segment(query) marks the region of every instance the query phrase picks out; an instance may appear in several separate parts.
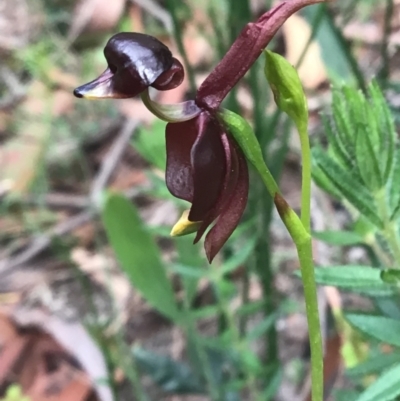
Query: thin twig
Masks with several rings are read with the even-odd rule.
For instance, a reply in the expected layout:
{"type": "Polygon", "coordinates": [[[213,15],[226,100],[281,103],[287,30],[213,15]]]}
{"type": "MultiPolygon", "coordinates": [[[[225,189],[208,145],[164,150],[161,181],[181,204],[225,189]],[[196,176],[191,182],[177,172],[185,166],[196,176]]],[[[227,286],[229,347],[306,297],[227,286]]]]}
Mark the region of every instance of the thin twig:
{"type": "Polygon", "coordinates": [[[0,66],[0,77],[9,91],[10,94],[0,99],[0,110],[8,109],[14,105],[19,102],[25,97],[27,90],[27,86],[23,85],[18,78],[14,72],[6,66],[0,66]]]}
{"type": "Polygon", "coordinates": [[[381,69],[379,73],[379,77],[384,87],[386,86],[390,73],[390,63],[389,44],[389,40],[391,32],[391,24],[394,11],[394,0],[386,0],[386,7],[384,19],[384,26],[382,43],[381,48],[382,65],[381,69]]]}
{"type": "Polygon", "coordinates": [[[87,210],[64,221],[57,225],[46,233],[41,235],[35,239],[33,241],[30,246],[13,258],[0,262],[0,269],[3,273],[7,270],[10,270],[28,262],[50,246],[54,238],[62,236],[76,229],[89,221],[94,217],[95,211],[93,210],[87,210]]]}
{"type": "Polygon", "coordinates": [[[171,17],[167,11],[159,5],[156,1],[152,0],[131,0],[131,2],[136,4],[144,10],[160,21],[164,26],[166,30],[169,34],[173,34],[173,22],[171,17]]]}
{"type": "Polygon", "coordinates": [[[139,125],[138,121],[129,119],[124,124],[119,135],[106,156],[103,161],[99,172],[92,185],[90,197],[92,203],[97,207],[100,205],[102,193],[110,179],[117,165],[131,138],[133,132],[139,125]]]}

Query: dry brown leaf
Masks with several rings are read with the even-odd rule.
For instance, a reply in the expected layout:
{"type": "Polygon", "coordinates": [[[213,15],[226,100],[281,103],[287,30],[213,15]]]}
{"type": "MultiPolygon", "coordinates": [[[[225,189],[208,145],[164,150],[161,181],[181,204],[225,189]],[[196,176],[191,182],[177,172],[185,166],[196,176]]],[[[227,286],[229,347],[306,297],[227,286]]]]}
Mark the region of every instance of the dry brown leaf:
{"type": "MultiPolygon", "coordinates": [[[[286,45],[286,59],[293,65],[297,64],[304,49],[311,35],[311,28],[305,19],[297,15],[294,15],[288,19],[283,26],[283,33],[286,45]]],[[[327,72],[321,56],[321,51],[318,43],[314,40],[309,47],[302,63],[298,71],[301,80],[304,86],[309,89],[314,89],[327,80],[327,72]]]]}
{"type": "MultiPolygon", "coordinates": [[[[77,322],[68,322],[61,319],[54,315],[51,315],[40,309],[32,309],[21,306],[12,310],[12,317],[18,326],[23,327],[37,328],[41,330],[41,336],[46,336],[49,340],[44,341],[44,344],[38,344],[39,349],[38,353],[47,347],[56,347],[63,352],[66,352],[74,358],[82,367],[86,374],[87,379],[91,384],[95,391],[100,401],[112,401],[112,395],[109,387],[102,384],[99,382],[107,378],[107,370],[102,353],[81,324],[77,322]]],[[[60,398],[51,398],[37,401],[58,401],[60,398]]],[[[25,385],[31,387],[33,382],[30,385],[26,384],[31,378],[29,375],[24,379],[26,381],[25,385]]],[[[37,357],[30,352],[29,357],[37,357]]]]}

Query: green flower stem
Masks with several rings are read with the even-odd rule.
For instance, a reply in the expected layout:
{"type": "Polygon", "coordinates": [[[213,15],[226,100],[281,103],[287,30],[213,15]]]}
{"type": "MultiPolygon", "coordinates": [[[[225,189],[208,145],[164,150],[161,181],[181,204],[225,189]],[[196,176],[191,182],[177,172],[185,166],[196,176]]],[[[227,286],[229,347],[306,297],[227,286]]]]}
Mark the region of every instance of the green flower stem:
{"type": "Polygon", "coordinates": [[[317,290],[314,271],[312,251],[312,238],[310,234],[306,229],[296,213],[292,210],[283,197],[277,194],[274,199],[276,207],[295,244],[299,259],[304,289],[306,308],[306,312],[308,324],[311,355],[312,400],[313,401],[323,401],[323,350],[318,307],[317,290]]]}
{"type": "Polygon", "coordinates": [[[150,112],[160,119],[167,122],[181,122],[186,121],[192,119],[198,115],[201,111],[197,106],[193,100],[190,100],[185,102],[173,104],[161,104],[154,101],[150,98],[148,87],[146,90],[141,93],[141,98],[144,104],[150,112]]]}
{"type": "Polygon", "coordinates": [[[318,309],[317,295],[313,263],[311,238],[309,226],[310,218],[310,204],[311,172],[310,152],[307,132],[308,118],[303,117],[298,124],[302,146],[303,164],[303,178],[302,215],[302,220],[290,207],[280,193],[279,188],[276,182],[265,163],[260,146],[251,127],[244,118],[228,110],[224,110],[219,116],[236,140],[248,160],[254,167],[260,175],[265,186],[274,200],[275,205],[296,246],[299,258],[304,288],[311,351],[312,371],[312,401],[323,401],[323,351],[318,309]]]}
{"type": "Polygon", "coordinates": [[[303,121],[297,124],[297,129],[299,134],[301,146],[302,164],[302,179],[301,210],[301,220],[306,231],[310,234],[311,230],[310,226],[311,218],[311,155],[308,132],[308,118],[307,121],[303,121]]]}

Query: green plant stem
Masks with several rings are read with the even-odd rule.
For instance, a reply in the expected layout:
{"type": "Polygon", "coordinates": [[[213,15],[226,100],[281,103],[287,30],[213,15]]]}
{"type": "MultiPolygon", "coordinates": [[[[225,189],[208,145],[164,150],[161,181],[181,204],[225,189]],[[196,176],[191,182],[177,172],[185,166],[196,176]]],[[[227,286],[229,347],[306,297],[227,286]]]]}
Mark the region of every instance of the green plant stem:
{"type": "Polygon", "coordinates": [[[312,251],[312,237],[306,230],[298,216],[290,207],[282,197],[276,196],[275,201],[278,211],[294,242],[296,247],[299,259],[304,291],[311,353],[312,401],[323,401],[323,347],[320,326],[317,295],[317,290],[314,271],[312,251]]]}
{"type": "MultiPolygon", "coordinates": [[[[290,207],[277,190],[274,195],[274,201],[279,213],[295,244],[298,254],[302,276],[306,305],[306,312],[309,330],[309,335],[311,354],[312,399],[312,401],[323,401],[323,350],[318,308],[317,291],[315,280],[312,251],[312,240],[309,227],[310,217],[311,160],[307,130],[305,121],[304,127],[299,126],[299,131],[302,145],[303,163],[303,191],[307,196],[302,196],[302,208],[303,218],[300,220],[298,216],[290,207]],[[303,207],[306,209],[304,214],[303,207]]],[[[273,182],[273,186],[267,187],[269,192],[273,192],[277,185],[271,174],[273,182]]],[[[272,183],[263,179],[266,186],[272,183]]]]}
{"type": "Polygon", "coordinates": [[[323,346],[320,328],[320,323],[318,307],[317,290],[314,271],[312,252],[312,239],[309,234],[301,243],[297,243],[296,246],[299,258],[305,297],[307,319],[308,323],[309,337],[311,353],[311,367],[312,389],[312,401],[323,401],[323,346]]]}
{"type": "Polygon", "coordinates": [[[310,225],[311,223],[311,155],[307,124],[308,126],[308,121],[304,121],[296,126],[299,134],[301,147],[302,163],[302,186],[301,201],[301,220],[305,229],[309,234],[311,231],[310,225]]]}

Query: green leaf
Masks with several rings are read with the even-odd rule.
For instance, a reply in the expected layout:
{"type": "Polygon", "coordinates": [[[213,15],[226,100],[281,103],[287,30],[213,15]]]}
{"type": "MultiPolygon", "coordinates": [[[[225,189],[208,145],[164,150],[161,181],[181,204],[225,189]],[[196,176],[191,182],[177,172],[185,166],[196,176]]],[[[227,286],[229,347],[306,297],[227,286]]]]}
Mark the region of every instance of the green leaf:
{"type": "MultiPolygon", "coordinates": [[[[186,237],[175,238],[175,245],[177,252],[177,263],[186,266],[190,266],[198,270],[203,270],[205,263],[205,259],[200,254],[200,243],[194,244],[192,238],[186,237]]],[[[185,292],[186,299],[189,304],[191,304],[197,292],[197,288],[199,280],[200,279],[196,277],[192,277],[184,276],[182,278],[183,285],[185,292]]]]}
{"type": "Polygon", "coordinates": [[[253,328],[252,329],[246,336],[246,340],[250,343],[256,340],[262,336],[264,334],[274,325],[276,321],[278,316],[274,312],[274,314],[267,316],[253,328]]]}
{"type": "Polygon", "coordinates": [[[353,154],[349,153],[350,149],[349,143],[347,140],[347,144],[342,141],[339,134],[339,129],[337,129],[335,122],[330,119],[325,115],[322,115],[322,120],[324,128],[324,131],[327,137],[329,145],[328,150],[328,154],[331,153],[342,167],[347,168],[352,167],[354,163],[354,159],[353,154]]]}
{"type": "Polygon", "coordinates": [[[374,192],[380,189],[383,185],[383,179],[382,174],[380,170],[379,164],[378,157],[375,152],[373,145],[371,142],[371,137],[366,130],[359,129],[356,136],[356,160],[359,171],[362,178],[367,188],[374,192]]]}
{"type": "MultiPolygon", "coordinates": [[[[319,187],[332,196],[338,199],[340,199],[344,197],[342,195],[331,182],[329,178],[324,172],[316,163],[313,157],[312,159],[312,177],[315,182],[319,187]]],[[[312,150],[312,155],[315,151],[316,150],[312,150]]]]}
{"type": "Polygon", "coordinates": [[[400,181],[398,178],[400,175],[400,149],[396,147],[395,151],[393,165],[392,169],[393,171],[388,183],[389,201],[390,206],[392,211],[390,219],[392,221],[397,221],[400,215],[400,181]]]}
{"type": "Polygon", "coordinates": [[[180,394],[202,394],[204,391],[204,386],[199,378],[197,377],[189,366],[183,363],[174,360],[167,356],[157,354],[139,347],[135,347],[133,350],[133,356],[138,367],[142,372],[150,376],[157,385],[167,393],[180,394]]]}
{"type": "Polygon", "coordinates": [[[395,145],[397,137],[396,130],[394,123],[394,119],[391,113],[386,100],[377,82],[374,79],[369,86],[369,92],[371,99],[371,105],[374,112],[373,114],[377,122],[377,126],[381,140],[382,161],[384,166],[384,181],[386,182],[389,178],[392,172],[393,166],[395,145]]]}
{"type": "Polygon", "coordinates": [[[165,129],[166,123],[158,119],[152,124],[150,129],[146,128],[142,126],[133,138],[132,144],[144,159],[161,170],[165,171],[166,165],[165,138],[165,129]]]}
{"type": "Polygon", "coordinates": [[[343,246],[347,246],[360,244],[364,242],[364,239],[359,234],[352,231],[322,231],[318,232],[313,232],[313,237],[319,240],[332,245],[343,246]]]}
{"type": "Polygon", "coordinates": [[[162,263],[159,251],[153,239],[140,218],[136,208],[131,202],[122,196],[117,194],[108,194],[104,206],[102,213],[102,220],[110,243],[122,268],[127,275],[131,283],[153,307],[170,318],[176,320],[180,314],[170,282],[167,277],[165,269],[162,263]]]}
{"type": "Polygon", "coordinates": [[[307,127],[308,121],[308,110],[307,103],[303,88],[298,74],[296,70],[285,58],[278,54],[265,49],[264,53],[266,57],[264,72],[268,82],[270,84],[277,106],[283,111],[288,114],[290,118],[294,121],[297,127],[307,127]]]}
{"type": "Polygon", "coordinates": [[[400,393],[400,364],[391,368],[385,372],[370,386],[355,400],[357,401],[393,401],[400,393]]]}
{"type": "Polygon", "coordinates": [[[225,276],[223,275],[228,274],[239,267],[241,265],[245,263],[252,254],[253,254],[257,239],[257,236],[254,236],[248,239],[247,239],[245,243],[241,246],[239,250],[226,260],[220,268],[216,270],[216,274],[220,277],[225,276]]]}
{"type": "Polygon", "coordinates": [[[361,213],[377,226],[381,228],[383,226],[381,221],[376,212],[375,203],[369,191],[356,180],[353,177],[349,172],[345,170],[337,163],[331,159],[320,149],[313,149],[313,156],[316,163],[326,175],[337,190],[361,213]]]}
{"type": "Polygon", "coordinates": [[[362,314],[349,313],[344,315],[348,322],[365,334],[382,342],[399,347],[400,347],[400,321],[383,316],[377,316],[362,314]]]}
{"type": "Polygon", "coordinates": [[[369,375],[373,375],[377,374],[391,366],[396,363],[400,363],[400,352],[393,352],[395,353],[384,354],[380,353],[377,355],[370,358],[354,367],[347,370],[345,375],[353,379],[369,375]]]}
{"type": "Polygon", "coordinates": [[[384,296],[392,294],[396,291],[396,287],[392,285],[383,282],[380,277],[380,269],[366,266],[348,265],[343,265],[341,266],[333,266],[315,269],[315,276],[317,283],[325,285],[337,286],[338,287],[356,292],[366,294],[373,296],[384,296]]]}

